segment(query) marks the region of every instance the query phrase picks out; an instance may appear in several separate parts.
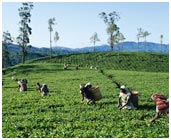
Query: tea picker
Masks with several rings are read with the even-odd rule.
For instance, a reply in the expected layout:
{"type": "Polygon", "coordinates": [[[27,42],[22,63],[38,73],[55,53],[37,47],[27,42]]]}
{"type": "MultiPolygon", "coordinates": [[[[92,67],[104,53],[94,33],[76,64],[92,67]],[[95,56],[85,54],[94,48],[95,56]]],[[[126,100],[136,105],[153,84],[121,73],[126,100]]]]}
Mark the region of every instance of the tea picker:
{"type": "Polygon", "coordinates": [[[118,87],[120,91],[119,96],[118,103],[117,107],[121,110],[122,109],[127,109],[132,110],[137,109],[138,105],[138,92],[136,91],[131,91],[128,87],[124,85],[120,85],[118,82],[114,81],[113,82],[117,85],[117,89],[118,87]]]}
{"type": "Polygon", "coordinates": [[[20,92],[25,91],[27,91],[27,82],[28,84],[27,79],[22,79],[17,82],[18,84],[18,88],[20,92]]]}
{"type": "Polygon", "coordinates": [[[95,104],[95,101],[97,101],[101,99],[102,97],[98,86],[94,87],[92,85],[89,81],[87,84],[80,84],[80,92],[82,96],[82,101],[83,103],[85,97],[87,101],[87,104],[95,104]]]}
{"type": "Polygon", "coordinates": [[[153,93],[151,97],[151,98],[154,102],[156,106],[156,113],[154,117],[150,120],[150,122],[154,122],[157,118],[159,118],[161,114],[165,114],[165,115],[169,116],[169,98],[167,99],[163,94],[159,93],[153,93]]]}

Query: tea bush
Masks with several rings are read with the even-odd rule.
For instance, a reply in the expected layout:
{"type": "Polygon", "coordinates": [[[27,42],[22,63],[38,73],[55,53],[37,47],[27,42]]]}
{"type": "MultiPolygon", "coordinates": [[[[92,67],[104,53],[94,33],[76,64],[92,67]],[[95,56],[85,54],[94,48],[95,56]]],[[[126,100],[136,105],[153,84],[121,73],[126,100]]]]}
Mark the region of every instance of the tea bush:
{"type": "Polygon", "coordinates": [[[104,69],[104,73],[107,75],[112,75],[113,79],[128,86],[133,89],[139,91],[139,110],[117,110],[117,103],[119,92],[113,82],[98,70],[91,70],[85,67],[80,67],[80,70],[75,70],[75,64],[71,64],[68,70],[63,70],[63,64],[57,63],[48,63],[39,61],[27,64],[15,66],[5,70],[5,75],[3,75],[3,80],[4,84],[2,88],[3,93],[2,96],[2,134],[3,138],[169,138],[169,127],[168,122],[169,118],[166,116],[162,116],[153,123],[148,122],[155,114],[155,106],[150,97],[152,93],[162,93],[167,97],[169,96],[168,89],[169,88],[168,81],[169,72],[152,72],[124,70],[104,69]],[[95,105],[87,105],[86,102],[81,103],[81,96],[79,92],[79,83],[91,82],[95,86],[99,86],[103,96],[102,100],[97,101],[95,105]],[[28,91],[20,93],[17,89],[17,82],[11,80],[11,76],[18,78],[24,78],[28,79],[28,91]],[[48,85],[50,92],[50,96],[42,97],[38,91],[37,92],[35,86],[36,82],[45,83],[48,85]]]}

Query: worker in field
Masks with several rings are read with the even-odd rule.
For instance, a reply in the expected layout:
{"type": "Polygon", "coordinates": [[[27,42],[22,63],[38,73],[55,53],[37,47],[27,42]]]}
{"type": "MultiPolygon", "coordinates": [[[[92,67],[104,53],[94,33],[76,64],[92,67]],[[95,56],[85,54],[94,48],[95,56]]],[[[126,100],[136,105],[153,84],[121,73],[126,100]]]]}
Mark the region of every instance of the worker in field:
{"type": "Polygon", "coordinates": [[[46,84],[43,84],[40,90],[42,94],[42,96],[47,96],[49,94],[49,90],[46,84]]]}
{"type": "Polygon", "coordinates": [[[118,102],[118,107],[120,110],[123,109],[127,109],[132,110],[133,109],[137,109],[133,104],[131,98],[131,92],[128,87],[127,87],[123,85],[121,86],[120,87],[120,92],[118,102]]]}
{"type": "Polygon", "coordinates": [[[41,85],[39,82],[37,83],[36,84],[36,90],[40,92],[42,96],[47,96],[49,94],[49,90],[46,84],[41,85]]]}
{"type": "Polygon", "coordinates": [[[22,79],[17,82],[18,84],[18,88],[20,92],[25,91],[27,91],[27,79],[22,79]]]}
{"type": "Polygon", "coordinates": [[[69,64],[65,63],[64,64],[64,70],[68,70],[69,64]]]}
{"type": "Polygon", "coordinates": [[[36,90],[40,92],[41,92],[42,84],[41,86],[39,82],[37,83],[36,84],[36,90]]]}
{"type": "Polygon", "coordinates": [[[160,118],[158,117],[162,114],[166,114],[165,115],[169,116],[169,99],[166,98],[163,94],[155,93],[153,94],[152,94],[151,98],[154,102],[156,106],[156,114],[150,121],[150,122],[154,122],[157,118],[160,118]]]}
{"type": "Polygon", "coordinates": [[[82,96],[82,101],[83,101],[85,97],[87,101],[87,104],[94,104],[95,102],[94,98],[93,100],[92,92],[89,90],[92,86],[92,85],[90,82],[84,85],[80,85],[80,92],[82,96]]]}

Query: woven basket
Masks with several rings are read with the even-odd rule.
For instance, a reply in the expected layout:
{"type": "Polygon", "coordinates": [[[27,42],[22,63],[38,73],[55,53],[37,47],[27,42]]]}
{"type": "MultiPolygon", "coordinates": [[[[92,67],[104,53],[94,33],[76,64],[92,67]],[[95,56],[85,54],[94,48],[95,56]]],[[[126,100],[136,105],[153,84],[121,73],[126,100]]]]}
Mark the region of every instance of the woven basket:
{"type": "Polygon", "coordinates": [[[138,92],[136,91],[131,91],[132,95],[131,93],[131,100],[134,106],[136,107],[140,106],[138,104],[138,92]]]}
{"type": "Polygon", "coordinates": [[[98,86],[94,87],[92,87],[89,89],[92,93],[92,98],[96,101],[98,101],[102,99],[102,96],[100,90],[98,86]]]}

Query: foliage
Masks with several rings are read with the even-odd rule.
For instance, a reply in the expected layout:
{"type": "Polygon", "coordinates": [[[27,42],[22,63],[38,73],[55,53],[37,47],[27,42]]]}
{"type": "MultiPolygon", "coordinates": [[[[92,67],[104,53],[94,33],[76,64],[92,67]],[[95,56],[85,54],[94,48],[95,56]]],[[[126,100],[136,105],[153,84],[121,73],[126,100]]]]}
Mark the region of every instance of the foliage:
{"type": "Polygon", "coordinates": [[[98,39],[98,34],[96,32],[91,36],[90,41],[93,43],[94,47],[94,53],[95,51],[95,45],[97,41],[100,41],[99,37],[98,39]]]}
{"type": "Polygon", "coordinates": [[[141,71],[156,72],[168,72],[169,70],[168,66],[169,64],[169,56],[168,54],[148,53],[144,53],[120,52],[120,54],[118,58],[118,53],[112,52],[104,52],[100,53],[88,53],[78,54],[60,55],[52,57],[51,61],[49,61],[49,57],[32,60],[28,63],[41,62],[49,63],[50,62],[59,64],[60,63],[62,64],[67,63],[76,65],[80,65],[88,67],[93,66],[93,67],[98,66],[100,70],[101,69],[105,69],[122,70],[141,71]]]}
{"type": "Polygon", "coordinates": [[[146,41],[147,43],[146,37],[150,35],[152,33],[147,32],[149,31],[145,31],[141,28],[136,29],[138,30],[138,34],[137,35],[138,43],[140,38],[144,38],[144,44],[146,48],[146,41]]]}
{"type": "Polygon", "coordinates": [[[10,65],[9,62],[10,64],[9,57],[9,52],[7,46],[9,44],[13,42],[11,35],[8,31],[7,32],[3,32],[2,47],[2,68],[5,68],[9,66],[10,65]]]}
{"type": "Polygon", "coordinates": [[[161,49],[161,53],[162,51],[163,40],[163,36],[164,37],[161,33],[160,38],[161,49]]]}
{"type": "Polygon", "coordinates": [[[117,26],[116,21],[117,21],[121,18],[120,17],[116,11],[114,11],[108,14],[108,15],[104,12],[102,12],[99,14],[103,20],[104,22],[107,26],[107,33],[109,34],[108,43],[110,44],[111,50],[112,51],[113,51],[114,45],[114,43],[117,43],[117,39],[116,39],[118,35],[119,31],[119,27],[117,26]]]}
{"type": "Polygon", "coordinates": [[[54,40],[56,43],[59,39],[59,35],[57,31],[55,33],[54,40]]]}
{"type": "Polygon", "coordinates": [[[50,18],[48,21],[48,23],[49,27],[48,27],[50,34],[50,60],[52,56],[52,45],[51,34],[53,30],[52,25],[55,25],[54,21],[55,23],[55,18],[50,18]]]}
{"type": "Polygon", "coordinates": [[[138,31],[137,36],[138,41],[139,43],[139,39],[143,37],[143,29],[141,28],[137,28],[138,31]]]}
{"type": "MultiPolygon", "coordinates": [[[[112,81],[98,70],[90,69],[85,66],[81,66],[79,70],[75,70],[75,65],[72,60],[68,70],[63,70],[63,64],[57,63],[46,63],[50,59],[46,59],[42,60],[38,60],[29,64],[15,66],[5,70],[5,75],[3,75],[3,82],[4,84],[2,88],[3,92],[2,97],[2,134],[3,138],[81,138],[169,138],[169,132],[168,117],[164,116],[158,119],[153,123],[148,122],[155,114],[155,105],[150,99],[151,93],[162,93],[167,97],[169,96],[168,89],[169,88],[168,81],[169,72],[152,72],[134,71],[109,69],[108,65],[104,63],[104,71],[106,75],[112,75],[113,79],[130,87],[131,89],[139,91],[139,109],[133,111],[123,110],[119,111],[116,107],[119,93],[112,81]],[[81,96],[79,92],[79,84],[88,82],[90,81],[95,86],[99,86],[102,94],[103,98],[94,105],[89,105],[81,102],[81,96]],[[11,80],[12,76],[19,78],[24,78],[28,79],[28,91],[21,93],[17,90],[17,83],[11,80]],[[50,92],[50,96],[42,97],[35,87],[36,82],[45,83],[48,85],[50,92]]],[[[84,60],[97,57],[97,61],[101,57],[107,58],[108,57],[113,57],[114,53],[96,53],[84,55],[84,60]]],[[[70,55],[65,57],[65,59],[71,60],[77,57],[82,60],[80,55],[70,55]]],[[[158,55],[158,60],[162,59],[163,55],[158,55]]],[[[149,55],[148,55],[143,59],[148,60],[149,55]]],[[[160,63],[161,67],[166,63],[160,63]]],[[[145,61],[141,62],[143,66],[146,61],[145,61]]],[[[57,56],[58,60],[61,56],[57,56]]],[[[56,60],[56,56],[52,60],[56,60]]],[[[151,63],[152,67],[155,63],[151,63]]],[[[140,55],[144,56],[146,55],[142,54],[140,55]]]]}
{"type": "Polygon", "coordinates": [[[33,3],[31,2],[27,2],[29,3],[22,3],[22,7],[21,7],[18,9],[20,18],[21,18],[20,23],[19,21],[20,26],[19,30],[20,32],[19,36],[17,38],[17,44],[18,42],[20,49],[21,47],[22,59],[22,63],[25,63],[26,58],[27,54],[27,47],[31,47],[32,46],[28,45],[30,41],[29,39],[29,35],[31,35],[32,31],[31,26],[30,28],[29,24],[31,21],[31,11],[33,8],[33,3]]]}

